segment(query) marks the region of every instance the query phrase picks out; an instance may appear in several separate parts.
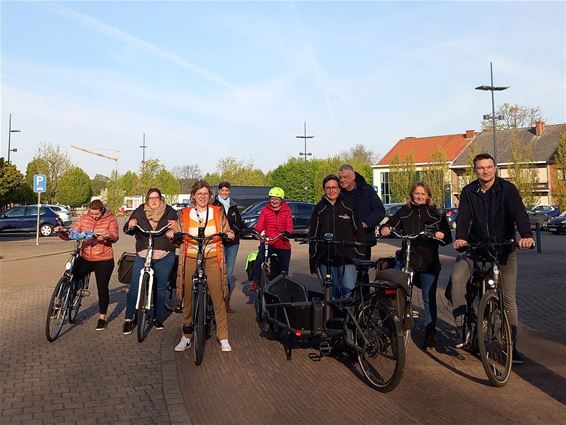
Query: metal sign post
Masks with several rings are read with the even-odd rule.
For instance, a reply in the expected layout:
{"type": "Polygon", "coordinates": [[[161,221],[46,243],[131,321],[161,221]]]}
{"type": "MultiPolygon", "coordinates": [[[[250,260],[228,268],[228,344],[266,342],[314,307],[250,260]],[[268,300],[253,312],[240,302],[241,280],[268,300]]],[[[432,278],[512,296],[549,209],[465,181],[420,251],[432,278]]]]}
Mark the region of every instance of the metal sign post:
{"type": "Polygon", "coordinates": [[[43,174],[36,174],[33,178],[33,182],[34,192],[38,193],[37,206],[37,210],[36,233],[36,246],[39,245],[39,234],[40,212],[40,203],[41,193],[46,191],[46,176],[43,174]]]}

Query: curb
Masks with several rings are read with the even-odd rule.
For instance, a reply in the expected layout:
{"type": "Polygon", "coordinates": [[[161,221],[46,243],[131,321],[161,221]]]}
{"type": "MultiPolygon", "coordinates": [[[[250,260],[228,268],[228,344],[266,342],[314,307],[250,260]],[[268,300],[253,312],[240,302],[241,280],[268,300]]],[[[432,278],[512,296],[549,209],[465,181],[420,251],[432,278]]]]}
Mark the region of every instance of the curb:
{"type": "Polygon", "coordinates": [[[73,249],[69,249],[71,250],[57,251],[58,252],[43,253],[29,256],[12,258],[0,259],[0,263],[6,262],[23,260],[28,259],[39,257],[49,256],[54,255],[59,255],[73,252],[73,249]]]}

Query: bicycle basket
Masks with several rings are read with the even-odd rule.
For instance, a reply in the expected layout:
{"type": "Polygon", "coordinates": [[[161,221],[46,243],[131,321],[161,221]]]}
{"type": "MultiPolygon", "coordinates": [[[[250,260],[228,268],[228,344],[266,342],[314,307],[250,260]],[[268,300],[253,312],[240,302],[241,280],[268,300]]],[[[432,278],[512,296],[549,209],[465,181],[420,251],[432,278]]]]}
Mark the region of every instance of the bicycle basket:
{"type": "Polygon", "coordinates": [[[123,252],[118,262],[118,281],[125,284],[130,284],[131,282],[132,275],[134,263],[137,254],[135,253],[123,252]]]}

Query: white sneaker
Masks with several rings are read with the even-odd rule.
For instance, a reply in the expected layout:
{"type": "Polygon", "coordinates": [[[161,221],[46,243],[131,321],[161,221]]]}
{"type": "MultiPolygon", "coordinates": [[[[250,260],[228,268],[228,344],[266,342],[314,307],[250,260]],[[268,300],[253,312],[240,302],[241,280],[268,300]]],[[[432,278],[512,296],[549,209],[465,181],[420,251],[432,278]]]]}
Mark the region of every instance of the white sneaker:
{"type": "Polygon", "coordinates": [[[222,352],[230,352],[232,349],[227,339],[224,339],[219,341],[220,343],[222,352]]]}
{"type": "Polygon", "coordinates": [[[190,347],[191,347],[191,340],[183,335],[180,341],[174,349],[176,352],[180,352],[184,351],[190,347]]]}

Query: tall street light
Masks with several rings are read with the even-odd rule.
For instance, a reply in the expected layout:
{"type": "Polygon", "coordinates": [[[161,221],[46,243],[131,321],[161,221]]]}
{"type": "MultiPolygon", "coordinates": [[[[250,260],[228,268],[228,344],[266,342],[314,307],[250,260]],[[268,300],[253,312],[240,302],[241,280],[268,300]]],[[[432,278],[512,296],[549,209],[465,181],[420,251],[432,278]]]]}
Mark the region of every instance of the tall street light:
{"type": "Polygon", "coordinates": [[[307,156],[311,156],[313,154],[307,152],[307,147],[306,145],[307,139],[311,139],[315,137],[316,136],[307,136],[306,123],[305,121],[304,123],[304,135],[302,136],[296,136],[296,138],[303,139],[304,139],[304,152],[300,152],[299,155],[304,156],[304,181],[305,187],[304,185],[305,193],[305,202],[308,202],[308,189],[307,166],[307,156]]]}
{"type": "Polygon", "coordinates": [[[11,113],[9,116],[9,128],[8,147],[7,162],[9,165],[10,161],[10,153],[13,152],[17,152],[17,148],[11,149],[11,134],[14,133],[21,132],[21,130],[12,129],[11,126],[11,113]]]}
{"type": "Polygon", "coordinates": [[[487,91],[491,91],[492,109],[492,116],[491,114],[492,121],[493,143],[493,156],[496,167],[497,165],[497,159],[496,138],[496,125],[495,121],[496,119],[495,115],[494,96],[494,91],[502,91],[507,89],[510,87],[498,86],[494,86],[493,81],[493,73],[492,62],[490,62],[491,85],[485,85],[479,86],[474,89],[478,90],[487,91]]]}

